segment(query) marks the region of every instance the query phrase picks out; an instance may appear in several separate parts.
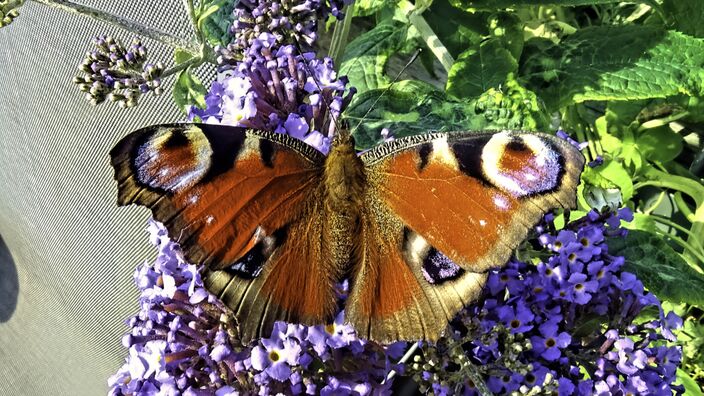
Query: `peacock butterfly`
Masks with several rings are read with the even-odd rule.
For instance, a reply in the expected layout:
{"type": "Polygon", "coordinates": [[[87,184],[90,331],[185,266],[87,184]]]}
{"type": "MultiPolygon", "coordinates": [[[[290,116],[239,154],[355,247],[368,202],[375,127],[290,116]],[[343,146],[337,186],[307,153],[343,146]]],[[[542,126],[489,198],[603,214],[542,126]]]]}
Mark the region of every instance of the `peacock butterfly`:
{"type": "Polygon", "coordinates": [[[392,140],[358,156],[350,133],[342,131],[335,138],[328,156],[287,135],[229,126],[202,124],[167,124],[141,128],[122,139],[111,152],[120,205],[137,204],[150,208],[155,219],[163,223],[172,237],[177,237],[189,262],[204,264],[203,280],[207,288],[232,310],[238,319],[243,341],[268,334],[276,320],[312,325],[332,322],[337,309],[335,283],[350,278],[350,292],[345,306],[347,318],[361,337],[381,342],[397,340],[436,340],[457,311],[478,297],[490,268],[502,266],[530,229],[549,209],[575,206],[577,184],[585,160],[578,150],[563,140],[550,135],[515,131],[432,133],[392,140]]]}

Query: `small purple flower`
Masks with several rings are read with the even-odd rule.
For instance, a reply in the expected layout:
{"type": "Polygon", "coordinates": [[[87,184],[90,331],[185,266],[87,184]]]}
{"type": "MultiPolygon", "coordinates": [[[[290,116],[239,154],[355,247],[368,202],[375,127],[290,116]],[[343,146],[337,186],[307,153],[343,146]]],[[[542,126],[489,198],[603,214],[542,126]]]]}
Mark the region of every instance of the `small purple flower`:
{"type": "Polygon", "coordinates": [[[538,327],[541,335],[531,337],[532,346],[534,351],[539,354],[548,361],[553,361],[558,359],[561,355],[560,349],[566,348],[571,343],[571,336],[567,333],[563,331],[558,334],[558,325],[554,322],[547,322],[538,327]]]}
{"type": "Polygon", "coordinates": [[[535,317],[528,307],[521,301],[518,301],[515,307],[509,305],[499,308],[498,313],[499,319],[503,321],[506,327],[513,333],[523,333],[533,328],[533,324],[532,322],[535,317]]]}
{"type": "Polygon", "coordinates": [[[272,378],[281,381],[289,379],[291,372],[291,366],[296,364],[301,354],[301,347],[294,341],[290,339],[279,342],[263,339],[262,346],[256,346],[252,349],[251,356],[251,361],[252,367],[258,370],[263,371],[272,378]]]}
{"type": "Polygon", "coordinates": [[[590,293],[593,293],[597,291],[598,283],[597,281],[587,281],[587,275],[582,273],[573,273],[568,280],[571,287],[571,291],[568,297],[572,301],[574,301],[578,304],[583,305],[587,303],[591,300],[592,296],[590,293]]]}

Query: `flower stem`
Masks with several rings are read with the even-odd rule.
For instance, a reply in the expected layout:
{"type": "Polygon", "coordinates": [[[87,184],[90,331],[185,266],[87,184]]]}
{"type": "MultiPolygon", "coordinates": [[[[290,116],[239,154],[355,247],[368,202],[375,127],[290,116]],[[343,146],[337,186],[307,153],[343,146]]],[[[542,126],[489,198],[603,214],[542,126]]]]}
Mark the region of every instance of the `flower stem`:
{"type": "Polygon", "coordinates": [[[449,72],[455,60],[439,39],[430,26],[420,14],[415,11],[415,6],[408,1],[403,1],[399,4],[399,8],[408,15],[409,20],[418,31],[426,44],[440,62],[445,70],[449,72]]]}
{"type": "Polygon", "coordinates": [[[345,16],[342,23],[336,23],[334,28],[329,51],[329,55],[333,58],[334,64],[339,67],[344,50],[346,46],[355,8],[355,3],[353,2],[344,9],[345,16]]]}
{"type": "Polygon", "coordinates": [[[175,47],[182,48],[191,52],[198,53],[199,47],[195,42],[189,41],[170,33],[143,25],[131,20],[114,15],[98,9],[76,3],[66,0],[32,0],[38,3],[72,13],[83,15],[90,18],[112,24],[134,33],[166,44],[175,47]]]}
{"type": "Polygon", "coordinates": [[[164,78],[170,76],[188,68],[188,67],[197,66],[203,63],[204,59],[201,57],[194,57],[184,62],[179,64],[178,64],[171,68],[167,69],[162,73],[161,78],[164,78]]]}

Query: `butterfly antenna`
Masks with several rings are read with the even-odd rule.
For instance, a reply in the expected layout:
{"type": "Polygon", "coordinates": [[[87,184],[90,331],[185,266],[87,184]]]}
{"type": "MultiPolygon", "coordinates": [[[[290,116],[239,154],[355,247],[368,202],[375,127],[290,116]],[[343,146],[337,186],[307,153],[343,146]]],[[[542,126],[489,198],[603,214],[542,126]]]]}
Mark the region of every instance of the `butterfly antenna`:
{"type": "Polygon", "coordinates": [[[366,118],[371,112],[382,97],[389,91],[393,84],[397,82],[401,75],[418,57],[422,50],[423,49],[419,48],[414,53],[410,59],[405,65],[399,72],[393,80],[375,100],[357,124],[350,133],[351,134],[358,129],[366,118]]]}
{"type": "MultiPolygon", "coordinates": [[[[306,60],[302,49],[299,44],[297,40],[294,39],[293,41],[302,59],[302,62],[307,71],[320,93],[320,96],[323,103],[328,110],[328,115],[333,121],[335,128],[336,134],[340,134],[341,128],[336,117],[332,115],[332,109],[329,102],[326,99],[322,88],[313,71],[306,60]]],[[[324,126],[325,124],[324,119],[323,124],[324,126]]]]}

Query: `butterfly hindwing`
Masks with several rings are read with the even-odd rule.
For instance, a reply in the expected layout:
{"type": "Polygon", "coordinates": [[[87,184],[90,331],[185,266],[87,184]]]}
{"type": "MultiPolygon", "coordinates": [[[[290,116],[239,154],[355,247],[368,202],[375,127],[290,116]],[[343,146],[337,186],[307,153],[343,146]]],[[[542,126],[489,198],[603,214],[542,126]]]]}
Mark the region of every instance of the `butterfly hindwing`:
{"type": "Polygon", "coordinates": [[[302,142],[284,135],[225,126],[200,124],[170,124],[149,127],[133,132],[117,144],[111,154],[119,191],[119,205],[134,203],[150,208],[155,219],[165,224],[171,237],[181,244],[189,262],[205,265],[204,281],[209,290],[220,297],[237,315],[244,338],[266,333],[275,320],[289,320],[294,322],[319,323],[332,318],[335,308],[334,280],[340,277],[333,268],[327,268],[326,249],[322,242],[323,228],[320,219],[323,197],[321,192],[324,156],[302,142]]]}
{"type": "Polygon", "coordinates": [[[554,208],[574,206],[576,188],[584,161],[580,153],[568,143],[550,135],[504,131],[497,133],[440,133],[408,137],[384,144],[362,155],[367,183],[365,198],[366,211],[362,255],[354,276],[347,309],[352,323],[362,332],[381,340],[406,339],[435,339],[462,306],[476,297],[480,291],[489,268],[504,265],[513,250],[526,236],[528,231],[545,213],[554,208]],[[437,268],[447,262],[450,270],[437,268]],[[431,278],[434,272],[445,276],[431,278]]]}

